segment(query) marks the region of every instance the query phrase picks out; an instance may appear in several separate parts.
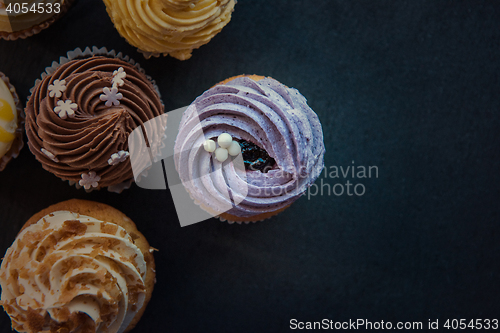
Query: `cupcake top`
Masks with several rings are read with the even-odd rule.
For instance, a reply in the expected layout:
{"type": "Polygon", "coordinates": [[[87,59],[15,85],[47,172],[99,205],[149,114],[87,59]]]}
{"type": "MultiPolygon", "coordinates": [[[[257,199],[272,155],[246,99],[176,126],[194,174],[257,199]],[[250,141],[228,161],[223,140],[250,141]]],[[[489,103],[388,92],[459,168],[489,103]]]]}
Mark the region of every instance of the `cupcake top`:
{"type": "Polygon", "coordinates": [[[138,67],[118,58],[102,56],[92,56],[65,61],[43,78],[34,88],[26,107],[26,130],[30,149],[46,170],[63,179],[75,182],[87,189],[113,186],[134,179],[129,159],[128,136],[137,127],[163,113],[163,107],[158,93],[152,83],[138,67]]]}
{"type": "Polygon", "coordinates": [[[319,175],[324,166],[323,157],[325,150],[321,125],[317,116],[307,104],[306,100],[296,89],[287,87],[272,78],[266,78],[255,80],[249,77],[238,77],[224,84],[218,85],[208,90],[194,101],[185,112],[181,121],[175,145],[175,164],[182,182],[195,201],[208,210],[222,213],[228,199],[223,193],[227,190],[232,198],[239,198],[243,200],[226,213],[240,217],[248,217],[281,209],[291,204],[312,184],[319,175]],[[206,139],[217,141],[223,133],[229,134],[233,140],[239,143],[245,165],[244,176],[229,157],[223,163],[203,146],[206,139]]]}
{"type": "Polygon", "coordinates": [[[11,318],[13,328],[21,332],[61,331],[70,332],[123,332],[143,305],[145,297],[145,286],[146,264],[143,254],[126,230],[118,225],[68,211],[55,211],[23,229],[5,255],[0,268],[1,298],[2,305],[11,318]]]}
{"type": "MultiPolygon", "coordinates": [[[[40,30],[45,28],[67,10],[67,7],[71,1],[65,0],[26,0],[21,2],[13,1],[4,1],[0,2],[0,32],[10,33],[17,32],[36,27],[40,30]],[[17,5],[22,5],[29,10],[26,11],[17,5]],[[11,4],[9,9],[9,3],[11,4]]],[[[27,35],[32,35],[34,31],[27,35]]],[[[21,38],[28,37],[23,35],[21,38]]],[[[10,39],[6,34],[7,39],[10,39]]]]}
{"type": "Polygon", "coordinates": [[[104,0],[107,11],[117,30],[129,43],[150,55],[169,55],[181,60],[185,60],[191,57],[191,51],[207,43],[230,21],[232,12],[235,4],[235,0],[147,0],[143,1],[119,0],[104,0]]]}
{"type": "Polygon", "coordinates": [[[14,140],[16,137],[16,130],[18,127],[18,115],[16,103],[14,99],[13,93],[7,84],[3,79],[4,75],[0,75],[0,158],[4,156],[10,149],[14,140]]]}

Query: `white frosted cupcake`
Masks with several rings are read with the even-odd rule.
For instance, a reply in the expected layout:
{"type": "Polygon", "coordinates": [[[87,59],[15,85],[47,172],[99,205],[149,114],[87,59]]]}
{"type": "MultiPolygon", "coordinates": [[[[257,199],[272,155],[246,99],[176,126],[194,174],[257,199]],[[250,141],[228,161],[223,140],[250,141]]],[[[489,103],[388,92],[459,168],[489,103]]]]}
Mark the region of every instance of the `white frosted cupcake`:
{"type": "Polygon", "coordinates": [[[136,325],[142,315],[151,296],[155,281],[154,259],[149,244],[130,219],[119,211],[109,206],[95,202],[80,200],[69,200],[49,207],[36,214],[28,220],[4,256],[0,270],[0,281],[2,289],[1,303],[12,321],[12,328],[20,332],[67,332],[84,333],[95,332],[120,333],[129,331],[136,325]]]}

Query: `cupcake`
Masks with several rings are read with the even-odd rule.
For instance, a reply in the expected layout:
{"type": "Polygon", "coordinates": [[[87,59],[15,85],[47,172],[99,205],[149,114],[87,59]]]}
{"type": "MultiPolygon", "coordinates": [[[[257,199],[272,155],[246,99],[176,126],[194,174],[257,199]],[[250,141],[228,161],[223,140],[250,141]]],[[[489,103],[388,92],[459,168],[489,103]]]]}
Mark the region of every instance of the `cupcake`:
{"type": "Polygon", "coordinates": [[[109,206],[94,202],[74,199],[53,205],[32,216],[26,223],[3,258],[0,270],[1,304],[12,320],[12,328],[20,332],[127,332],[135,326],[142,315],[151,296],[155,281],[154,259],[149,244],[130,219],[119,211],[109,206]]]}
{"type": "Polygon", "coordinates": [[[10,83],[8,78],[0,71],[0,171],[2,171],[10,160],[18,156],[19,152],[23,146],[22,135],[24,117],[22,113],[22,107],[15,89],[10,83]]]}
{"type": "Polygon", "coordinates": [[[38,33],[47,28],[65,13],[71,5],[73,0],[28,0],[24,1],[0,1],[0,38],[8,40],[15,40],[19,38],[23,39],[38,33]]]}
{"type": "Polygon", "coordinates": [[[196,99],[185,111],[179,126],[179,130],[174,149],[174,161],[181,181],[187,191],[197,204],[206,211],[221,218],[233,222],[255,222],[275,215],[287,208],[302,195],[320,174],[324,166],[323,158],[325,150],[321,125],[317,115],[307,104],[306,99],[296,89],[288,87],[271,78],[254,75],[242,75],[224,81],[208,90],[196,99]],[[237,166],[233,156],[241,156],[244,162],[243,168],[237,166]],[[228,211],[227,202],[232,203],[228,211]]]}
{"type": "Polygon", "coordinates": [[[127,57],[105,49],[88,48],[83,51],[79,49],[68,53],[67,57],[47,68],[41,79],[36,82],[26,107],[26,130],[29,148],[45,169],[60,178],[87,190],[106,188],[111,191],[118,192],[130,186],[133,180],[133,174],[129,157],[128,136],[135,128],[140,127],[149,120],[163,114],[163,107],[157,87],[138,65],[127,57]]]}
{"type": "Polygon", "coordinates": [[[147,0],[138,2],[129,0],[104,0],[106,9],[118,32],[132,45],[138,48],[146,57],[164,55],[169,55],[180,60],[190,59],[192,51],[209,42],[230,21],[236,0],[147,0]]]}

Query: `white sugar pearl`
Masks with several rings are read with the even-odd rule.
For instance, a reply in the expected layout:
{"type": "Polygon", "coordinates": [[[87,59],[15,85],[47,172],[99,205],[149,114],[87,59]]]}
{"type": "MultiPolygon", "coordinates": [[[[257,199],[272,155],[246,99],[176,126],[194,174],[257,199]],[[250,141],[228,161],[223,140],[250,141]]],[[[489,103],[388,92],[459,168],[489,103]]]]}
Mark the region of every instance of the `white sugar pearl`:
{"type": "Polygon", "coordinates": [[[229,145],[228,151],[229,155],[233,156],[237,156],[241,152],[241,148],[238,142],[234,141],[233,140],[230,146],[229,145]]]}
{"type": "Polygon", "coordinates": [[[228,153],[227,149],[223,148],[217,148],[215,151],[215,155],[217,160],[221,162],[224,162],[228,157],[228,153]]]}
{"type": "Polygon", "coordinates": [[[230,145],[232,141],[232,138],[230,134],[226,133],[221,133],[223,134],[219,135],[217,142],[221,148],[228,148],[230,145]]]}
{"type": "Polygon", "coordinates": [[[210,140],[206,140],[203,145],[205,150],[208,152],[214,152],[216,148],[216,144],[215,141],[208,139],[210,140]]]}

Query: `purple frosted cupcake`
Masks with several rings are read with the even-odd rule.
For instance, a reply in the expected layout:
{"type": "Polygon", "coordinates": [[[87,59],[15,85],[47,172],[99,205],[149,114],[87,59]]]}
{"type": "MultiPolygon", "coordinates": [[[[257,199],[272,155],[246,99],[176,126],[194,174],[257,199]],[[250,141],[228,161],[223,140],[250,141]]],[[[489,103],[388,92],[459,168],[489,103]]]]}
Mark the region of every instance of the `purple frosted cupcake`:
{"type": "Polygon", "coordinates": [[[235,222],[253,222],[262,220],[277,214],[288,207],[301,196],[320,174],[324,166],[323,158],[325,151],[322,128],[317,115],[307,104],[306,99],[296,89],[288,87],[271,78],[254,75],[240,75],[226,80],[213,87],[197,98],[186,110],[181,121],[174,149],[175,164],[181,180],[189,194],[200,207],[224,220],[235,222]],[[245,166],[243,171],[235,167],[230,156],[236,156],[242,154],[245,166]],[[242,198],[229,210],[225,210],[228,198],[221,193],[228,191],[230,198],[242,198]]]}

